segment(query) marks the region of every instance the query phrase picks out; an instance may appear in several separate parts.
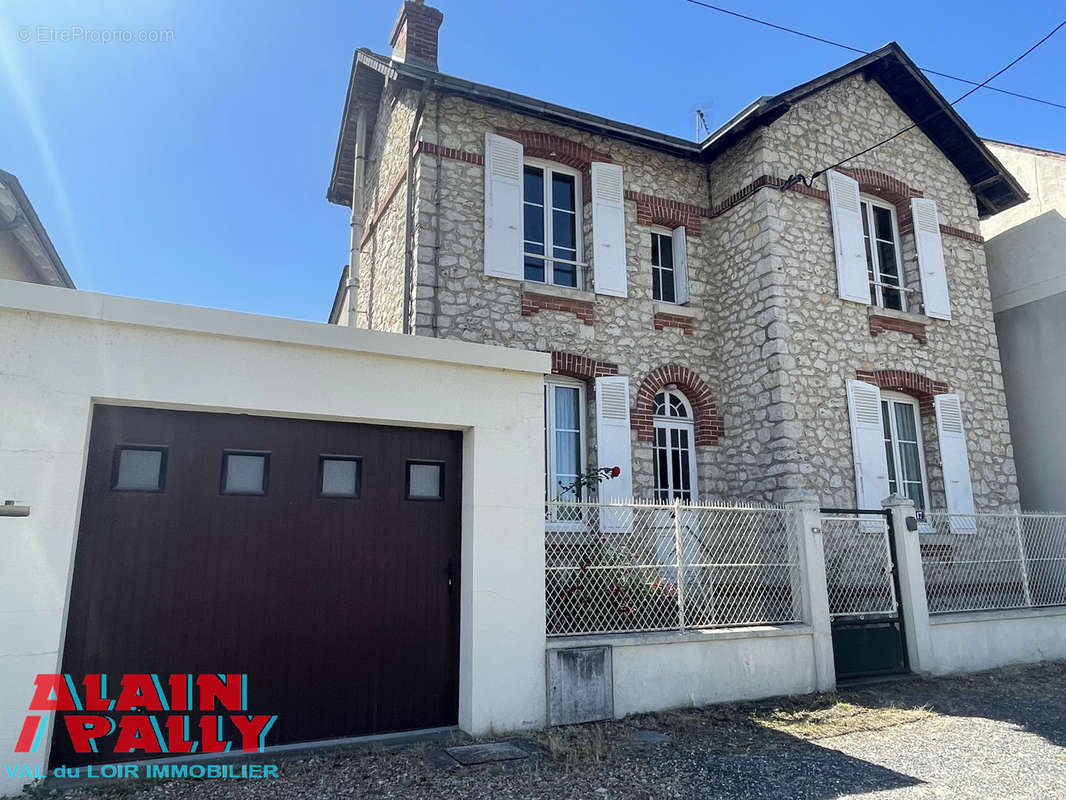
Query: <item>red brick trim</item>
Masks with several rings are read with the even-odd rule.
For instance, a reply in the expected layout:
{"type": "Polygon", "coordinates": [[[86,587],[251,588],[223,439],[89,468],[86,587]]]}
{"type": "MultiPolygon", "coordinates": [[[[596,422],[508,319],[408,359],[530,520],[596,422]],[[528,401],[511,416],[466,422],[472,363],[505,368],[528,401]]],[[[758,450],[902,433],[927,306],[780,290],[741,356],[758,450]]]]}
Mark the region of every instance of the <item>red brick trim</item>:
{"type": "Polygon", "coordinates": [[[525,155],[530,157],[541,158],[570,166],[576,169],[587,170],[594,161],[613,162],[611,155],[594,150],[583,144],[557,135],[533,131],[518,130],[497,127],[496,134],[522,143],[525,155]]]}
{"type": "MultiPolygon", "coordinates": [[[[912,232],[913,228],[909,201],[909,197],[923,197],[922,193],[891,177],[869,170],[851,170],[840,168],[843,173],[864,173],[867,177],[882,176],[874,183],[865,183],[860,179],[860,189],[865,192],[880,197],[893,204],[897,210],[898,223],[901,235],[912,232]],[[891,187],[902,188],[912,193],[904,200],[893,195],[891,187]]],[[[706,216],[713,218],[723,214],[764,187],[769,187],[781,189],[785,181],[764,174],[721,202],[712,206],[706,216]]],[[[983,244],[984,238],[980,235],[951,226],[940,224],[941,235],[947,235],[983,244]]],[[[790,187],[791,191],[827,202],[830,201],[828,191],[798,183],[790,187]]]]}
{"type": "Polygon", "coordinates": [[[591,163],[596,162],[614,163],[610,154],[597,151],[581,143],[554,134],[496,127],[497,134],[522,143],[525,156],[545,159],[566,165],[579,170],[582,176],[582,198],[583,204],[591,203],[591,163]]]}
{"type": "Polygon", "coordinates": [[[662,330],[668,327],[677,328],[681,329],[686,335],[693,335],[693,327],[692,318],[684,316],[658,312],[654,314],[653,321],[655,330],[662,330]]]}
{"type": "Polygon", "coordinates": [[[391,187],[380,205],[367,225],[359,245],[361,251],[365,245],[373,235],[377,226],[387,210],[398,191],[401,185],[405,182],[407,175],[407,169],[405,168],[391,187]]]}
{"type": "Polygon", "coordinates": [[[553,351],[551,355],[552,359],[552,374],[558,374],[590,381],[598,377],[618,375],[618,364],[598,361],[588,357],[560,351],[553,351]]]}
{"type": "Polygon", "coordinates": [[[922,345],[927,344],[926,326],[922,323],[894,318],[894,317],[871,314],[869,318],[869,327],[871,336],[877,336],[886,331],[895,331],[910,334],[922,345]]]}
{"type": "Polygon", "coordinates": [[[933,380],[919,373],[900,370],[877,370],[873,371],[859,370],[855,373],[857,379],[877,386],[882,389],[902,392],[918,399],[921,416],[929,416],[935,413],[933,397],[950,391],[947,383],[933,380]]]}
{"type": "Polygon", "coordinates": [[[672,228],[685,226],[687,236],[700,236],[701,217],[710,215],[709,209],[702,207],[628,190],[624,190],[624,199],[634,201],[637,207],[637,223],[643,225],[661,225],[672,228]]]}
{"type": "Polygon", "coordinates": [[[683,392],[693,409],[695,426],[694,444],[699,445],[717,445],[724,434],[724,423],[707,385],[694,371],[680,365],[665,365],[652,370],[645,378],[638,392],[635,409],[631,416],[631,427],[637,434],[637,441],[650,442],[654,440],[654,395],[665,386],[674,383],[683,392]]]}
{"type": "Polygon", "coordinates": [[[541,310],[559,311],[572,313],[583,321],[585,325],[594,325],[593,304],[590,302],[535,293],[526,291],[522,293],[521,308],[521,316],[530,316],[541,310]]]}
{"type": "Polygon", "coordinates": [[[978,243],[984,243],[985,239],[982,235],[942,224],[941,223],[940,228],[942,235],[949,235],[966,240],[978,243]]]}
{"type": "Polygon", "coordinates": [[[414,155],[417,156],[423,153],[431,155],[436,155],[473,164],[480,165],[484,165],[484,155],[443,146],[439,146],[435,143],[422,140],[418,142],[416,146],[414,155]]]}

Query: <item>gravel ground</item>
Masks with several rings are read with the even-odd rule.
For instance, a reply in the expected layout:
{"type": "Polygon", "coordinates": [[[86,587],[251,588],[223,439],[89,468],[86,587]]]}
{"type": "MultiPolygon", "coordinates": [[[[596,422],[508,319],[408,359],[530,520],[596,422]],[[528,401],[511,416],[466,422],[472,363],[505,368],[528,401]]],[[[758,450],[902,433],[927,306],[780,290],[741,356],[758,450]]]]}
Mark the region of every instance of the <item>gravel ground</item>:
{"type": "MultiPolygon", "coordinates": [[[[61,791],[34,788],[25,798],[142,798],[183,800],[187,798],[551,798],[801,798],[813,800],[841,797],[911,800],[915,798],[1066,798],[1066,663],[1052,663],[947,679],[901,681],[841,690],[838,694],[789,698],[632,717],[616,722],[556,729],[518,741],[526,749],[540,748],[538,757],[505,765],[440,769],[442,742],[330,752],[281,763],[279,779],[236,781],[210,780],[100,786],[61,791]],[[664,738],[640,731],[669,734],[664,738]]],[[[473,741],[456,734],[454,744],[473,741]]]]}

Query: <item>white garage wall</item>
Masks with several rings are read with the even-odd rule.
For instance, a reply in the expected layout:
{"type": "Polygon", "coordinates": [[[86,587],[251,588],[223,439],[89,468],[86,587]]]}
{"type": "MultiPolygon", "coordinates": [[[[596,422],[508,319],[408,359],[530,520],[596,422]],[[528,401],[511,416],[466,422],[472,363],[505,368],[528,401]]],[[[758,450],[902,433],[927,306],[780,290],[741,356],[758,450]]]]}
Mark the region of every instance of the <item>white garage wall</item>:
{"type": "MultiPolygon", "coordinates": [[[[0,518],[0,762],[43,767],[46,753],[15,758],[13,748],[31,696],[34,675],[59,671],[63,623],[74,551],[92,403],[96,401],[173,408],[460,429],[464,431],[460,677],[460,725],[471,733],[538,727],[544,723],[543,460],[543,374],[550,371],[550,357],[544,354],[128,299],[0,280],[0,482],[0,501],[11,499],[31,506],[30,516],[0,518]]],[[[0,773],[0,794],[19,789],[24,781],[0,773]]]]}

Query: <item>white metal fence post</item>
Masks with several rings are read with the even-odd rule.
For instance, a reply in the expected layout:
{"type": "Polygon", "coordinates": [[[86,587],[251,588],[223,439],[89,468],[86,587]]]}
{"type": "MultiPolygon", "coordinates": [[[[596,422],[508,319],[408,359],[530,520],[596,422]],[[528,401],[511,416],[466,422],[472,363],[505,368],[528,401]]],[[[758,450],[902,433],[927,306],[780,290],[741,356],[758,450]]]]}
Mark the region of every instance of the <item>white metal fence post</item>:
{"type": "Polygon", "coordinates": [[[795,525],[795,543],[798,551],[800,595],[793,600],[799,604],[798,615],[813,629],[815,681],[816,691],[829,691],[835,687],[835,666],[833,650],[819,497],[814,491],[797,489],[786,493],[782,499],[782,504],[793,512],[795,525]]]}
{"type": "Polygon", "coordinates": [[[1015,532],[1019,556],[1019,563],[1023,585],[1024,599],[1026,607],[1032,607],[1033,603],[1032,599],[1030,577],[1022,527],[1022,518],[1020,510],[1015,509],[1015,532]]]}
{"type": "Polygon", "coordinates": [[[913,500],[894,494],[882,500],[882,506],[891,512],[892,528],[895,547],[897,573],[902,609],[901,619],[903,624],[910,669],[916,673],[928,673],[934,669],[931,633],[928,606],[917,522],[913,500]]]}
{"type": "Polygon", "coordinates": [[[679,497],[674,499],[674,534],[677,577],[676,583],[678,607],[679,628],[684,631],[686,624],[684,598],[684,580],[681,531],[681,505],[679,497]]]}

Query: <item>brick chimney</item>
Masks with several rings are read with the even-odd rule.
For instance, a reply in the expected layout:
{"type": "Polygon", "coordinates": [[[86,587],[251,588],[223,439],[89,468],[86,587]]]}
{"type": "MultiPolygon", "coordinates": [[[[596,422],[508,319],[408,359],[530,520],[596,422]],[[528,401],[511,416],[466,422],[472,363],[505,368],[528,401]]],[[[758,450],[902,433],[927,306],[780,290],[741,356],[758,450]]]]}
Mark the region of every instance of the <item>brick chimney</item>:
{"type": "Polygon", "coordinates": [[[392,58],[403,62],[437,70],[438,40],[438,30],[444,17],[440,10],[425,5],[423,0],[408,0],[404,4],[396,23],[390,39],[390,44],[393,48],[392,58]]]}

